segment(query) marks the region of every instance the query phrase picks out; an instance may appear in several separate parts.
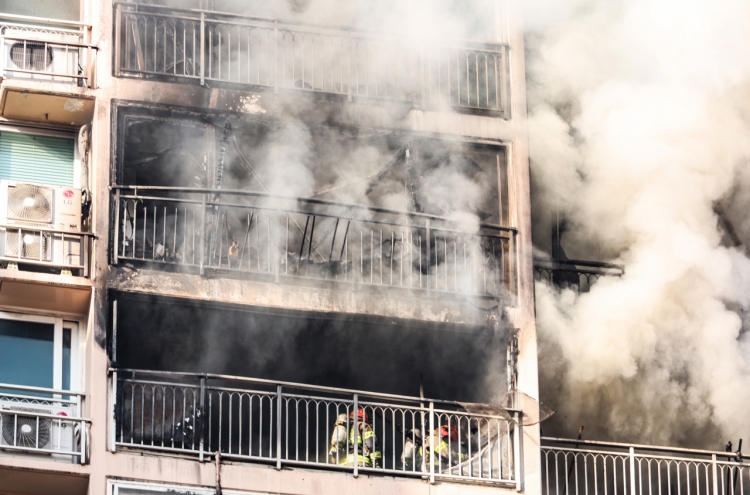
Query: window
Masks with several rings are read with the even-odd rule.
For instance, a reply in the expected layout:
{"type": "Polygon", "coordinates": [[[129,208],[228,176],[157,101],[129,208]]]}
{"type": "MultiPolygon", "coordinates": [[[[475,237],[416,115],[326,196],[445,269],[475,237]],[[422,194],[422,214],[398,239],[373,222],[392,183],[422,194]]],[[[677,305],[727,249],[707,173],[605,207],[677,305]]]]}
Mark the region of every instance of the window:
{"type": "Polygon", "coordinates": [[[50,388],[61,390],[70,390],[77,387],[77,361],[78,323],[57,318],[0,312],[0,383],[33,387],[50,388]]]}
{"type": "MultiPolygon", "coordinates": [[[[157,483],[129,482],[114,481],[110,480],[108,483],[108,495],[158,495],[165,494],[188,495],[215,495],[215,490],[201,487],[168,485],[157,483]]],[[[224,495],[250,495],[250,492],[239,492],[231,490],[221,490],[224,495]]],[[[253,495],[273,495],[269,493],[252,492],[253,495]]]]}
{"type": "Polygon", "coordinates": [[[38,17],[42,16],[46,18],[63,20],[76,21],[80,21],[81,0],[38,0],[31,2],[24,0],[8,0],[2,3],[2,9],[3,13],[18,15],[34,16],[38,17]]]}
{"type": "Polygon", "coordinates": [[[11,130],[0,130],[0,179],[4,179],[41,184],[68,186],[76,187],[76,179],[75,140],[71,137],[56,136],[44,134],[23,133],[11,130]]]}

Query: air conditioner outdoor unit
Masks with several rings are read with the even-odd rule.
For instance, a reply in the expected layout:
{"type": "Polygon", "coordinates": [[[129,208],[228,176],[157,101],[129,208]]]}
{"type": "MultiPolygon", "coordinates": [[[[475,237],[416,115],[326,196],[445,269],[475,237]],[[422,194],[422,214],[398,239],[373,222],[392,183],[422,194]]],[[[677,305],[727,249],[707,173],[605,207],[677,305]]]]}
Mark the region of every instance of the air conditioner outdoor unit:
{"type": "Polygon", "coordinates": [[[82,242],[80,237],[67,236],[33,229],[52,229],[76,233],[81,232],[81,190],[69,187],[41,185],[4,180],[0,180],[0,223],[7,227],[0,227],[0,256],[13,259],[48,262],[58,265],[81,265],[82,242]]]}
{"type": "Polygon", "coordinates": [[[6,40],[4,48],[5,65],[11,75],[13,69],[25,71],[32,71],[36,74],[14,73],[19,76],[37,79],[52,80],[59,79],[68,82],[70,78],[61,78],[62,75],[77,75],[79,71],[79,49],[63,43],[81,43],[78,34],[58,34],[31,32],[20,28],[10,28],[5,31],[6,40]]]}
{"type": "MultiPolygon", "coordinates": [[[[19,447],[30,451],[41,450],[56,451],[62,453],[71,453],[76,445],[76,423],[63,419],[74,415],[74,409],[70,406],[51,405],[5,401],[0,401],[0,417],[2,424],[0,431],[0,450],[4,446],[19,447]],[[52,415],[61,419],[55,419],[38,416],[39,414],[52,415]]],[[[49,454],[53,452],[43,452],[49,454]]]]}

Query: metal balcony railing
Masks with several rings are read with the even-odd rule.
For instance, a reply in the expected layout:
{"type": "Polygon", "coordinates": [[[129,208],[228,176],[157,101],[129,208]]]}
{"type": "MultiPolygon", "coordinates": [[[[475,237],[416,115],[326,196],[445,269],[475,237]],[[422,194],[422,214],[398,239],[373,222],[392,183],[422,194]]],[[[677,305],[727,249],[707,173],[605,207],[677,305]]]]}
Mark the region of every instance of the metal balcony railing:
{"type": "Polygon", "coordinates": [[[742,495],[750,493],[750,465],[737,453],[616,443],[546,438],[542,438],[542,495],[588,495],[595,494],[618,495],[742,495]]]}
{"type": "Polygon", "coordinates": [[[415,50],[402,40],[348,30],[318,27],[282,21],[196,10],[174,9],[127,2],[115,2],[116,75],[148,76],[167,76],[186,81],[192,80],[204,84],[208,81],[282,89],[292,89],[340,95],[350,98],[375,97],[409,102],[426,107],[446,105],[462,108],[492,111],[508,117],[508,49],[507,45],[464,42],[448,42],[415,50]]]}
{"type": "Polygon", "coordinates": [[[71,462],[83,464],[87,463],[89,420],[82,416],[84,394],[72,391],[14,385],[0,383],[0,451],[45,455],[53,459],[67,459],[71,462]]]}
{"type": "Polygon", "coordinates": [[[617,264],[577,260],[559,260],[534,258],[534,270],[535,280],[544,282],[559,288],[568,288],[580,293],[589,292],[592,286],[601,276],[622,276],[624,272],[623,266],[617,264]]]}
{"type": "Polygon", "coordinates": [[[519,411],[498,408],[502,413],[475,413],[465,412],[458,403],[299,384],[228,376],[112,369],[116,393],[114,436],[116,446],[193,455],[200,460],[219,452],[222,458],[238,461],[267,462],[277,467],[296,466],[342,470],[355,473],[399,475],[423,478],[515,485],[521,469],[516,462],[520,436],[519,411]],[[440,436],[439,429],[443,426],[455,428],[454,438],[440,436]],[[355,413],[360,407],[365,414],[360,417],[355,413]]]}
{"type": "Polygon", "coordinates": [[[63,82],[73,82],[81,86],[93,87],[93,74],[96,55],[98,47],[92,44],[92,26],[84,23],[7,14],[0,14],[0,46],[2,50],[0,57],[0,77],[24,78],[40,81],[63,82]]]}
{"type": "Polygon", "coordinates": [[[260,274],[274,280],[304,278],[343,283],[465,294],[501,298],[513,294],[514,264],[511,256],[515,230],[505,227],[484,224],[478,233],[460,232],[446,219],[424,214],[411,214],[383,209],[304,198],[291,198],[249,191],[129,186],[115,186],[115,203],[113,263],[139,261],[192,268],[203,274],[206,270],[260,274]]]}
{"type": "Polygon", "coordinates": [[[14,224],[0,224],[0,264],[14,263],[58,269],[71,272],[71,274],[85,277],[89,277],[90,239],[94,236],[92,233],[68,231],[14,224]]]}

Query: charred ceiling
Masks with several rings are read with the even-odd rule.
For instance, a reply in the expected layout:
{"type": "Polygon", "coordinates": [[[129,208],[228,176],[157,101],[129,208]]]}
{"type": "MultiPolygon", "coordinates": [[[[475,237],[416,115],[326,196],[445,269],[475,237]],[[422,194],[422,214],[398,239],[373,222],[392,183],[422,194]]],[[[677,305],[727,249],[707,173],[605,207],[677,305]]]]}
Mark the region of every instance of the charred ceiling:
{"type": "Polygon", "coordinates": [[[488,383],[504,384],[506,348],[512,333],[508,328],[490,325],[481,327],[443,323],[422,323],[400,319],[317,313],[187,301],[183,299],[115,292],[109,295],[117,304],[115,335],[116,365],[136,369],[227,374],[408,395],[418,395],[421,375],[428,394],[445,399],[481,402],[503,395],[504,391],[486,387],[488,383]]]}

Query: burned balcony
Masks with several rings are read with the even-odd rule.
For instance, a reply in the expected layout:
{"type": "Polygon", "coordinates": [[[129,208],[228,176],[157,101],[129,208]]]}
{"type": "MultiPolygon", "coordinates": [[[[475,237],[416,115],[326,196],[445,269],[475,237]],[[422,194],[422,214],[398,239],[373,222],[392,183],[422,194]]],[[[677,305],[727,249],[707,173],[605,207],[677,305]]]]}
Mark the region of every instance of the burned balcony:
{"type": "Polygon", "coordinates": [[[234,305],[117,291],[108,294],[113,306],[110,350],[115,423],[110,435],[110,449],[133,449],[182,454],[201,460],[220,454],[222,459],[270,464],[279,467],[305,467],[375,474],[513,485],[519,477],[520,412],[509,374],[516,376],[513,331],[501,325],[475,325],[234,305]],[[354,461],[356,437],[347,441],[347,432],[370,436],[369,430],[376,437],[358,463],[354,461]],[[429,458],[418,442],[428,443],[435,432],[445,444],[429,458]],[[423,397],[438,396],[442,401],[423,397]]]}
{"type": "Polygon", "coordinates": [[[540,281],[560,289],[569,289],[579,293],[589,292],[593,284],[602,277],[623,276],[624,270],[622,265],[609,263],[579,260],[560,260],[540,258],[534,258],[534,273],[536,281],[540,281]]]}
{"type": "Polygon", "coordinates": [[[97,49],[92,43],[92,32],[91,25],[67,20],[54,20],[20,15],[0,14],[0,44],[3,50],[0,68],[0,77],[5,78],[21,79],[44,82],[64,83],[87,87],[93,87],[93,71],[97,49]]]}
{"type": "Polygon", "coordinates": [[[332,29],[275,20],[125,2],[116,2],[115,7],[115,72],[120,76],[169,78],[182,82],[235,84],[253,89],[298,90],[337,96],[350,100],[355,99],[382,98],[408,102],[423,108],[435,108],[443,106],[491,112],[508,117],[508,49],[507,45],[444,41],[440,45],[418,50],[407,47],[403,40],[340,29],[332,29]]]}
{"type": "Polygon", "coordinates": [[[436,480],[481,482],[513,486],[517,477],[516,455],[520,436],[518,411],[497,406],[459,403],[274,381],[218,375],[155,372],[120,369],[111,371],[116,384],[115,441],[117,448],[132,448],[186,454],[201,460],[218,455],[227,460],[268,463],[277,467],[294,466],[342,470],[346,472],[406,476],[436,480]]]}
{"type": "Polygon", "coordinates": [[[221,116],[180,114],[172,108],[162,113],[133,106],[118,109],[118,138],[111,224],[112,263],[178,272],[299,284],[304,279],[330,283],[346,291],[365,286],[510,299],[515,291],[515,263],[512,255],[516,232],[510,225],[505,147],[446,141],[375,130],[326,126],[303,126],[221,116]]]}
{"type": "Polygon", "coordinates": [[[274,282],[302,279],[336,282],[345,286],[360,285],[465,294],[498,298],[508,297],[512,288],[512,263],[510,257],[515,231],[495,225],[480,225],[479,232],[461,232],[447,219],[435,216],[305,198],[283,197],[257,192],[149,186],[117,186],[115,190],[116,211],[113,262],[142,262],[165,269],[220,273],[255,274],[274,282]]]}

